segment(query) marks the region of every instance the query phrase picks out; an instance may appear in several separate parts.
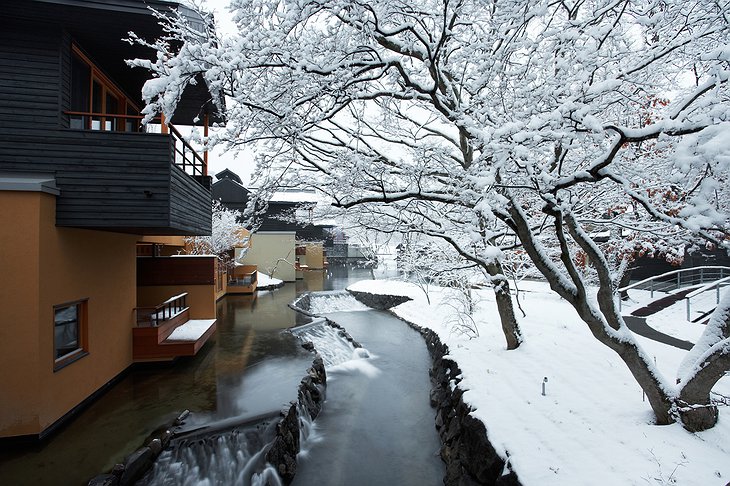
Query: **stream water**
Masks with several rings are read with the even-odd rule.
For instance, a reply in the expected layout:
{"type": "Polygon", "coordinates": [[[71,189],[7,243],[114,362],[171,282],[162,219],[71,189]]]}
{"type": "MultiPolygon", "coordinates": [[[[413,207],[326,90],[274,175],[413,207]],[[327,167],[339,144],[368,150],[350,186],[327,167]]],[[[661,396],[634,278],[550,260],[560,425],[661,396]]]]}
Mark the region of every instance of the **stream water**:
{"type": "MultiPolygon", "coordinates": [[[[310,364],[313,356],[301,347],[301,341],[312,341],[323,351],[330,385],[323,413],[314,425],[309,424],[296,485],[349,484],[441,484],[444,470],[437,455],[438,439],[433,427],[433,412],[428,409],[428,356],[420,338],[401,322],[388,322],[389,315],[372,311],[335,314],[356,338],[377,351],[355,350],[331,328],[314,324],[302,326],[294,334],[282,330],[307,321],[286,306],[303,291],[341,289],[352,282],[373,276],[369,270],[335,267],[325,274],[310,272],[306,279],[271,292],[261,292],[257,298],[230,295],[218,302],[218,326],[216,334],[197,356],[168,365],[136,368],[57,434],[38,447],[0,451],[0,485],[82,485],[98,473],[106,471],[143,443],[146,436],[187,408],[192,412],[185,424],[185,430],[160,457],[154,473],[145,478],[143,484],[188,485],[276,484],[278,477],[264,466],[260,448],[271,438],[279,410],[296,397],[296,386],[310,364]],[[403,353],[402,340],[420,344],[421,351],[403,353]]],[[[328,310],[348,309],[350,304],[341,302],[328,310]]]]}
{"type": "Polygon", "coordinates": [[[350,360],[328,368],[327,399],[321,413],[314,424],[314,439],[306,442],[300,455],[298,472],[293,481],[294,486],[335,486],[404,485],[423,486],[443,484],[445,469],[439,457],[439,438],[434,426],[434,413],[427,399],[430,386],[428,375],[429,358],[426,347],[419,334],[391,315],[381,311],[329,312],[326,316],[346,328],[348,333],[367,350],[368,359],[350,360]]]}

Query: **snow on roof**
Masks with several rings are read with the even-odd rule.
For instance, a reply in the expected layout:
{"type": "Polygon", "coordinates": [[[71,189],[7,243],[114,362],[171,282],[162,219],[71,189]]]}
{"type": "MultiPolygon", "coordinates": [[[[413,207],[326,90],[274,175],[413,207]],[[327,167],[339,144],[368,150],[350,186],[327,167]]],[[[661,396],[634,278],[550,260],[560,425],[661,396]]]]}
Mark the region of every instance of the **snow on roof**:
{"type": "Polygon", "coordinates": [[[285,191],[278,191],[273,194],[271,198],[271,202],[315,203],[323,201],[323,197],[319,194],[313,191],[301,191],[287,190],[285,191]]]}

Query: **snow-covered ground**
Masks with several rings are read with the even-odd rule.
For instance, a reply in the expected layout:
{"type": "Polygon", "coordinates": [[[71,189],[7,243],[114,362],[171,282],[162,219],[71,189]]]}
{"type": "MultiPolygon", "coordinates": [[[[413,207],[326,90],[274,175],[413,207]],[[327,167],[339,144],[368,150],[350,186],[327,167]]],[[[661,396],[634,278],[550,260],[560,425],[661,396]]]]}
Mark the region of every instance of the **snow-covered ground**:
{"type": "MultiPolygon", "coordinates": [[[[433,329],[449,347],[453,359],[458,362],[463,374],[464,399],[474,408],[473,415],[484,422],[491,442],[503,458],[507,458],[524,485],[708,485],[727,485],[730,480],[730,410],[721,408],[719,425],[708,431],[691,435],[679,425],[657,426],[652,424],[653,414],[638,385],[617,355],[594,339],[572,308],[541,282],[521,282],[520,303],[528,316],[520,319],[525,343],[517,350],[507,352],[491,290],[476,293],[479,303],[475,316],[479,335],[473,338],[458,327],[454,302],[448,289],[428,287],[430,305],[423,289],[404,282],[364,281],[351,285],[351,289],[374,293],[409,295],[413,300],[393,308],[395,314],[413,323],[433,329]],[[547,377],[546,394],[542,396],[542,384],[547,377]]],[[[704,327],[686,321],[683,301],[648,323],[664,332],[695,343],[704,327]]],[[[641,337],[636,338],[654,358],[660,370],[672,382],[685,352],[641,337]]],[[[632,303],[623,307],[625,315],[651,301],[647,292],[632,291],[632,303]]],[[[715,391],[730,396],[730,377],[725,376],[715,387],[715,391]]]]}
{"type": "Polygon", "coordinates": [[[258,288],[267,288],[277,286],[283,283],[283,281],[279,279],[271,277],[262,272],[258,272],[257,276],[258,288]]]}

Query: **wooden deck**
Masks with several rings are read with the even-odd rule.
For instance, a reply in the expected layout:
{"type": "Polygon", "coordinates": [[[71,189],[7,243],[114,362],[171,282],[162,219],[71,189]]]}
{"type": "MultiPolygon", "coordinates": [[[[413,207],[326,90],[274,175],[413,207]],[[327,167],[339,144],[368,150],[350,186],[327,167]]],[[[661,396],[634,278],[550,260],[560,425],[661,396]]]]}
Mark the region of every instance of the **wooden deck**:
{"type": "Polygon", "coordinates": [[[180,356],[194,356],[216,330],[216,319],[196,320],[190,320],[187,309],[173,318],[156,327],[137,327],[133,329],[133,361],[155,361],[170,360],[180,356]]]}

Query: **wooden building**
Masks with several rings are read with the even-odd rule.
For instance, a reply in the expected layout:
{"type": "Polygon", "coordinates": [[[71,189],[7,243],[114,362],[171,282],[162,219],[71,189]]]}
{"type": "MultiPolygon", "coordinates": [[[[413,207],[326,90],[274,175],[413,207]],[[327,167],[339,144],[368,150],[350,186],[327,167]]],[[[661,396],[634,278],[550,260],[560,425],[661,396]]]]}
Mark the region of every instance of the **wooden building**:
{"type": "Polygon", "coordinates": [[[190,147],[173,127],[175,123],[191,125],[194,119],[216,120],[215,107],[203,81],[186,91],[171,124],[157,124],[157,134],[141,124],[141,88],[150,73],[126,66],[125,59],[151,57],[153,53],[123,41],[130,31],[151,40],[162,32],[148,5],[159,10],[182,8],[172,2],[157,0],[20,0],[3,3],[0,39],[0,276],[0,438],[42,438],[110,385],[136,359],[166,359],[196,352],[215,329],[215,258],[155,260],[156,256],[138,257],[138,249],[160,246],[176,235],[203,235],[211,233],[211,194],[206,159],[190,147]]]}

